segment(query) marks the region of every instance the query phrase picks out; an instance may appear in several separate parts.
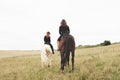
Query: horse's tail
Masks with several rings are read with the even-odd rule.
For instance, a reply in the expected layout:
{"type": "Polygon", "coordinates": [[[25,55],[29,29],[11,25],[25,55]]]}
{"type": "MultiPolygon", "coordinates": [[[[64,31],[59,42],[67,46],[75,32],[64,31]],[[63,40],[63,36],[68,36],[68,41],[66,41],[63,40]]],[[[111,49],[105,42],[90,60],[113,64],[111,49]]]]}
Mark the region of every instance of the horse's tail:
{"type": "Polygon", "coordinates": [[[70,37],[68,36],[66,40],[65,49],[65,53],[68,54],[70,50],[70,37]]]}

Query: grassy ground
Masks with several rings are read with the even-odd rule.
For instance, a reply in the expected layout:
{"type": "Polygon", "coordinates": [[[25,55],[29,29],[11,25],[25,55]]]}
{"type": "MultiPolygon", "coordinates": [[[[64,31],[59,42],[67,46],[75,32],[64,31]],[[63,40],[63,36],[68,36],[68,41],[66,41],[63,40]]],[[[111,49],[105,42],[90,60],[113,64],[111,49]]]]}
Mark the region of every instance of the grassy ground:
{"type": "MultiPolygon", "coordinates": [[[[30,52],[36,55],[25,56],[13,57],[0,58],[0,80],[120,80],[120,44],[115,44],[113,45],[108,46],[91,48],[83,49],[76,49],[75,60],[75,69],[74,73],[69,73],[69,71],[67,67],[65,67],[65,73],[63,74],[61,73],[59,69],[60,69],[60,59],[59,52],[56,52],[55,56],[54,54],[53,56],[52,67],[47,67],[41,68],[40,58],[39,51],[32,51],[30,52]]],[[[4,52],[0,51],[0,55],[1,54],[4,52]]],[[[15,53],[17,53],[16,50],[15,53]]]]}

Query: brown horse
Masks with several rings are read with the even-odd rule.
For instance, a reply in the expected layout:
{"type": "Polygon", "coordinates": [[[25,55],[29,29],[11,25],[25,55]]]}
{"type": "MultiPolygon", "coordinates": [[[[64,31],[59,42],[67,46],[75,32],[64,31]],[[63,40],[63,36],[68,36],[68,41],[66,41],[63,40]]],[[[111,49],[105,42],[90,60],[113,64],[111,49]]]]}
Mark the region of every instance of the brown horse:
{"type": "Polygon", "coordinates": [[[64,71],[64,66],[67,64],[69,68],[69,58],[71,52],[72,54],[71,53],[72,57],[72,60],[71,58],[72,64],[72,73],[74,70],[74,63],[75,49],[75,41],[73,36],[68,34],[64,34],[61,38],[59,47],[61,55],[61,68],[60,68],[63,73],[64,71]]]}

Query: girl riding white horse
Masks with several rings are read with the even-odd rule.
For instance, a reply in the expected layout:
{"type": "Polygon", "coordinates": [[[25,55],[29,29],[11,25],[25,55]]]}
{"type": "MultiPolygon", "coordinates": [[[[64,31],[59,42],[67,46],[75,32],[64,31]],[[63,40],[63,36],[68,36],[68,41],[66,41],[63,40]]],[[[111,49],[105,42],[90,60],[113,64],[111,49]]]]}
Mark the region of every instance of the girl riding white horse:
{"type": "Polygon", "coordinates": [[[41,51],[40,56],[41,54],[41,60],[42,66],[43,68],[45,64],[46,65],[49,67],[51,66],[52,56],[52,51],[50,45],[46,44],[45,43],[41,51]]]}
{"type": "Polygon", "coordinates": [[[51,60],[52,52],[54,55],[54,50],[52,45],[51,42],[50,36],[50,32],[47,32],[45,36],[44,37],[44,45],[42,50],[41,55],[42,66],[45,64],[49,65],[48,66],[48,68],[51,64],[51,60]],[[44,64],[43,65],[43,63],[44,63],[44,64]]]}

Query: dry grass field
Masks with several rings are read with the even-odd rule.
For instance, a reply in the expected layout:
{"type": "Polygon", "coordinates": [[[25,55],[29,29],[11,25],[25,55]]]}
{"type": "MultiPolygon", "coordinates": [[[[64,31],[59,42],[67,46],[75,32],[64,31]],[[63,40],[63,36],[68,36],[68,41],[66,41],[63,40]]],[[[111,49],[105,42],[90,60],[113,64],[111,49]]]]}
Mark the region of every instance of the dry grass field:
{"type": "Polygon", "coordinates": [[[40,51],[0,51],[0,80],[120,80],[120,44],[112,44],[114,45],[99,47],[92,48],[76,49],[75,60],[75,69],[74,73],[69,73],[69,71],[67,67],[65,67],[65,72],[64,74],[60,72],[60,59],[59,52],[56,51],[54,55],[52,56],[53,58],[52,63],[52,67],[47,67],[41,68],[40,55],[40,51]]]}

